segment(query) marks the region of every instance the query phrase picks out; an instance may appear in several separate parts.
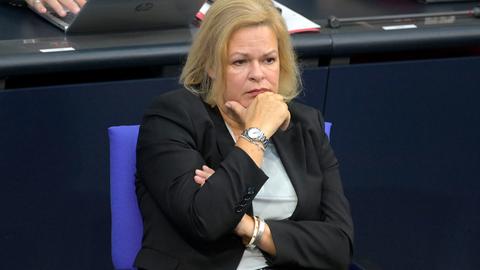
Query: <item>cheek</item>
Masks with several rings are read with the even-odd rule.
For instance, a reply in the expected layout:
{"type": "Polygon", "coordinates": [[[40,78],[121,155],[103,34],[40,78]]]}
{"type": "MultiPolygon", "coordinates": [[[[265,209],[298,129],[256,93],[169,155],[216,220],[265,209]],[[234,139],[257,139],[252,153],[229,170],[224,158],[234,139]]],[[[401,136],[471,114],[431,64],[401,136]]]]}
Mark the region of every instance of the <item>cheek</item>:
{"type": "Polygon", "coordinates": [[[279,80],[280,74],[278,67],[277,69],[270,70],[267,77],[269,82],[271,83],[274,88],[275,91],[278,91],[279,80]]]}
{"type": "Polygon", "coordinates": [[[231,97],[240,95],[244,87],[246,81],[247,75],[246,77],[246,72],[242,70],[232,70],[227,72],[226,81],[226,88],[225,95],[231,97]]]}
{"type": "Polygon", "coordinates": [[[274,70],[276,71],[272,71],[270,75],[270,77],[272,80],[273,81],[277,82],[278,84],[279,76],[279,70],[274,70]]]}

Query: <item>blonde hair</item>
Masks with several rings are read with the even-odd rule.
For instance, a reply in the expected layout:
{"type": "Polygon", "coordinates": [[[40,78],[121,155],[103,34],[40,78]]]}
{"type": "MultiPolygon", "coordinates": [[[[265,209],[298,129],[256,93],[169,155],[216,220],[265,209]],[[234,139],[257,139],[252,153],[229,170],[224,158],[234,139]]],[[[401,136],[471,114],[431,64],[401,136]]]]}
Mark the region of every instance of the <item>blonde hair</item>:
{"type": "Polygon", "coordinates": [[[279,86],[278,93],[284,96],[286,101],[290,101],[298,95],[301,83],[299,71],[287,27],[280,13],[274,6],[271,0],[216,0],[207,13],[198,33],[192,45],[180,77],[180,82],[187,89],[201,96],[204,101],[212,106],[215,106],[218,95],[225,86],[224,71],[227,65],[228,45],[230,39],[234,32],[242,28],[256,26],[269,26],[277,37],[280,66],[279,86]],[[210,78],[208,71],[213,72],[215,79],[210,78]]]}

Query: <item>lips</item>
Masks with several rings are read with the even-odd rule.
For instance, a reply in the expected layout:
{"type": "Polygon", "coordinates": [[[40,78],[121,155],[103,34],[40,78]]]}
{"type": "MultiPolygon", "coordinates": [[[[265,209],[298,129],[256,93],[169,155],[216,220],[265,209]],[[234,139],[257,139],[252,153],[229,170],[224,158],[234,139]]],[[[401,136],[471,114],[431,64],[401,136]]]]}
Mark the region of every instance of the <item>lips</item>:
{"type": "Polygon", "coordinates": [[[256,96],[262,93],[266,92],[270,92],[270,90],[265,88],[260,88],[262,89],[254,89],[247,92],[247,94],[251,95],[256,96]]]}

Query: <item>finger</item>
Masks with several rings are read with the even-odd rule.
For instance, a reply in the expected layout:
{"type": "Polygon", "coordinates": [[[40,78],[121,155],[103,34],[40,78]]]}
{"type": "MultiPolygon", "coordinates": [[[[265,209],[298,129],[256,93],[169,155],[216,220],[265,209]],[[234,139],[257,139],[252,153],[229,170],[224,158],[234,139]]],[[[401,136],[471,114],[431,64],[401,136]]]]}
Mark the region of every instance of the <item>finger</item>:
{"type": "Polygon", "coordinates": [[[213,173],[214,172],[208,172],[201,170],[196,170],[195,172],[197,176],[201,176],[199,177],[205,178],[206,181],[213,173]]]}
{"type": "Polygon", "coordinates": [[[208,178],[209,176],[210,175],[202,170],[196,169],[195,171],[195,175],[199,176],[203,178],[208,178]]]}
{"type": "Polygon", "coordinates": [[[85,5],[87,1],[85,0],[75,0],[76,2],[79,6],[81,8],[85,5]]]}
{"type": "Polygon", "coordinates": [[[46,0],[45,3],[56,12],[59,16],[63,17],[67,14],[66,13],[63,6],[56,0],[46,0]]]}
{"type": "Polygon", "coordinates": [[[80,7],[79,6],[75,1],[71,0],[60,0],[61,5],[68,9],[70,11],[76,14],[80,11],[80,7]]]}
{"type": "Polygon", "coordinates": [[[211,175],[215,172],[215,171],[206,165],[203,165],[202,168],[203,171],[211,175]]]}
{"type": "Polygon", "coordinates": [[[201,186],[203,186],[205,183],[206,181],[207,180],[197,175],[195,176],[194,177],[194,182],[200,185],[201,186]]]}
{"type": "Polygon", "coordinates": [[[29,5],[34,8],[37,12],[42,13],[46,13],[47,11],[46,7],[43,4],[40,0],[29,0],[27,1],[28,5],[29,5]]]}
{"type": "Polygon", "coordinates": [[[227,101],[225,104],[226,109],[227,107],[227,112],[232,118],[237,120],[240,123],[244,123],[244,119],[246,111],[246,108],[244,107],[239,103],[235,101],[227,101]]]}
{"type": "Polygon", "coordinates": [[[278,100],[283,101],[285,101],[285,97],[284,96],[279,94],[275,94],[275,98],[278,100]]]}
{"type": "Polygon", "coordinates": [[[238,115],[242,115],[245,110],[246,110],[241,104],[236,101],[227,101],[225,104],[225,105],[231,112],[236,114],[238,115]]]}

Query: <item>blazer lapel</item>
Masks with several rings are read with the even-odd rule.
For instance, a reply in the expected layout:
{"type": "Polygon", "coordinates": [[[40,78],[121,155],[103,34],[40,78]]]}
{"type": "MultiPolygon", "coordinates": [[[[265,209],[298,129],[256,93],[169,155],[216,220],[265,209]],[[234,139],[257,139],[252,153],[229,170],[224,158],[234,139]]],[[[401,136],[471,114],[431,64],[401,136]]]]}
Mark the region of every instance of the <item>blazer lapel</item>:
{"type": "Polygon", "coordinates": [[[303,194],[305,188],[302,184],[303,174],[306,170],[306,162],[305,158],[306,156],[301,125],[299,123],[295,124],[290,123],[290,126],[284,131],[279,130],[272,138],[280,158],[291,181],[296,193],[298,199],[297,206],[291,218],[295,218],[302,202],[303,194]]]}
{"type": "Polygon", "coordinates": [[[212,107],[205,103],[206,108],[213,123],[215,128],[215,132],[217,143],[217,148],[223,159],[228,155],[228,153],[232,151],[235,143],[227,128],[225,123],[219,111],[218,107],[212,107]]]}

